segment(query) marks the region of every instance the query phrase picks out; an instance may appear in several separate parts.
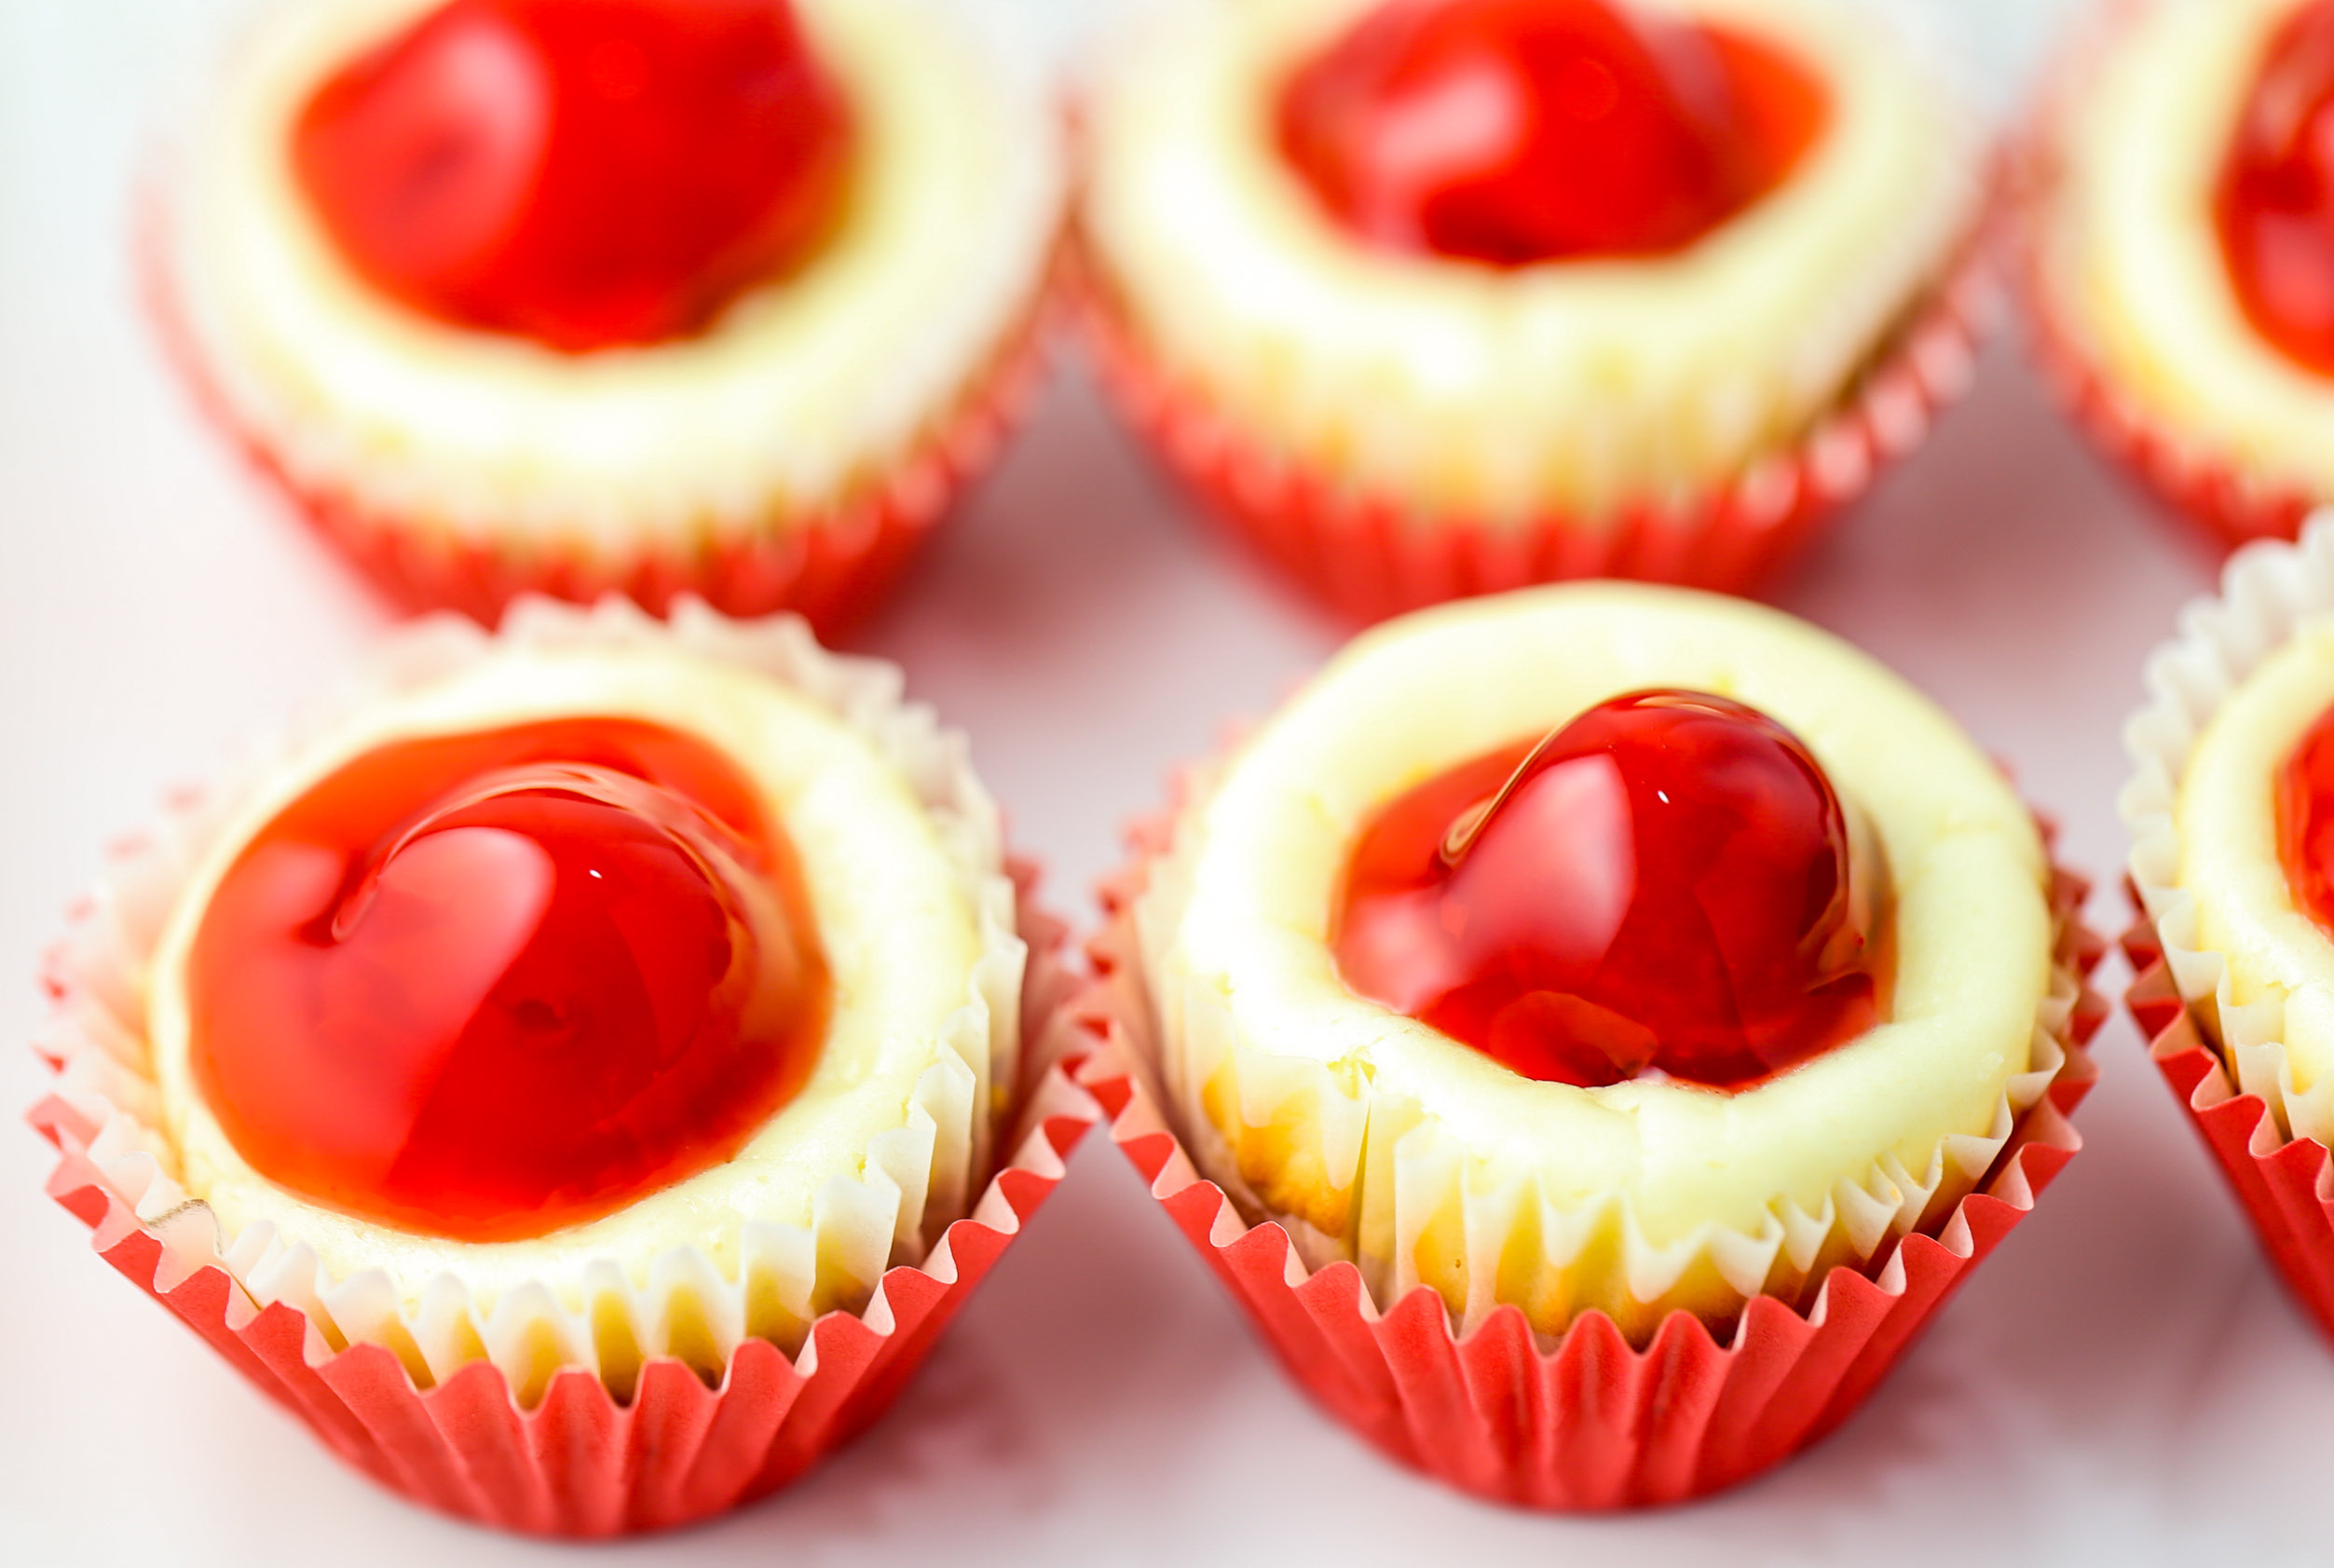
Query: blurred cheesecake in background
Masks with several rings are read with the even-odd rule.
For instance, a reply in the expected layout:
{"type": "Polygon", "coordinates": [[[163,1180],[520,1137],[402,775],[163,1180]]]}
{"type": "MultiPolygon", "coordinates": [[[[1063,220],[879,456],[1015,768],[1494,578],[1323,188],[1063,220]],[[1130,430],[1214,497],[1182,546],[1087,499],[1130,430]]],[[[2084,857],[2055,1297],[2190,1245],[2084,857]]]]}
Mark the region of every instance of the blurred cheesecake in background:
{"type": "Polygon", "coordinates": [[[2306,513],[2334,489],[2334,5],[2325,0],[2149,0],[2110,9],[2071,51],[2031,138],[2026,207],[2029,291],[2048,366],[2094,436],[2222,541],[2295,533],[2306,513]]]}
{"type": "Polygon", "coordinates": [[[1863,487],[1878,460],[1918,443],[1931,409],[1967,380],[1971,298],[1955,285],[1986,192],[1986,136],[1931,61],[1868,8],[1823,0],[1196,0],[1156,9],[1089,84],[1079,233],[1106,355],[1131,410],[1271,554],[1331,600],[1363,615],[1532,579],[1605,572],[1740,588],[1758,580],[1829,507],[1863,487]]]}
{"type": "Polygon", "coordinates": [[[872,605],[958,484],[988,461],[1030,376],[1030,343],[1056,249],[1063,187],[1055,115],[1038,79],[938,0],[316,0],[273,7],[240,44],[156,194],[150,268],[173,346],[219,417],[329,532],[406,598],[491,615],[511,593],[533,587],[583,599],[619,589],[655,609],[685,587],[736,613],[792,607],[830,629],[872,605]]]}

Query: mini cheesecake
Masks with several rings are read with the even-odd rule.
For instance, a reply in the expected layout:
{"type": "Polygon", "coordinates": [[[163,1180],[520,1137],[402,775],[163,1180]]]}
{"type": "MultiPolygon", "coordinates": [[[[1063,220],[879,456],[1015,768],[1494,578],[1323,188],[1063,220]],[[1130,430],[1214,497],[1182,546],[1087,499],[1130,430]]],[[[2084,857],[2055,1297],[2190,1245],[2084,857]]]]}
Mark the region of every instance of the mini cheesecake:
{"type": "Polygon", "coordinates": [[[1225,759],[1197,777],[1133,912],[1158,1072],[1183,1144],[1251,1220],[1278,1220],[1311,1267],[1355,1261],[1382,1308],[1424,1283],[1467,1325],[1510,1302],[1546,1335],[1597,1309],[1640,1343],[1674,1309],[1723,1328],[1762,1294],[1805,1307],[1834,1264],[1874,1268],[1905,1234],[1937,1226],[1983,1179],[2060,1068],[2078,981],[2054,908],[2053,874],[2033,818],[1989,759],[1925,698],[1848,646],[1779,613],[1682,591],[1601,585],[1524,592],[1402,619],[1359,639],[1225,759]]]}
{"type": "Polygon", "coordinates": [[[536,620],[381,686],[306,733],[224,798],[187,859],[144,963],[142,1078],[115,1096],[161,1169],[139,1213],[206,1212],[241,1289],[308,1312],[332,1340],[389,1345],[424,1387],[485,1357],[528,1399],[558,1367],[596,1368],[621,1397],[643,1358],[673,1354],[714,1379],[746,1339],[795,1349],[820,1313],[861,1308],[888,1266],[919,1262],[989,1180],[1019,1054],[1025,956],[993,805],[924,713],[901,707],[881,675],[827,659],[796,626],[728,624],[697,609],[674,632],[636,619],[536,620]]]}
{"type": "Polygon", "coordinates": [[[910,0],[318,0],[274,7],[233,52],[211,102],[159,183],[150,261],[171,340],[222,419],[326,528],[411,598],[487,615],[529,586],[585,598],[618,588],[654,607],[687,587],[736,612],[797,607],[829,624],[868,605],[952,489],[991,453],[1049,268],[1060,216],[1061,168],[1050,108],[983,37],[910,0]]]}
{"type": "Polygon", "coordinates": [[[2320,0],[2150,0],[2120,9],[2071,62],[2035,134],[2027,238],[2032,292],[2048,353],[2098,437],[2209,527],[2232,539],[2260,533],[2293,534],[2311,505],[2334,496],[2334,459],[2322,437],[2334,408],[2334,145],[2323,131],[2334,99],[2334,6],[2320,0]]]}
{"type": "MultiPolygon", "coordinates": [[[[1630,513],[1713,508],[1749,472],[1781,467],[1817,427],[1840,416],[1952,277],[1985,190],[1983,140],[1953,94],[1892,31],[1858,7],[1809,0],[1202,0],[1160,11],[1097,78],[1086,100],[1086,179],[1079,212],[1085,257],[1111,334],[1155,386],[1205,410],[1171,455],[1187,467],[1229,443],[1249,461],[1252,492],[1292,469],[1313,488],[1401,518],[1408,537],[1475,528],[1539,562],[1509,572],[1656,571],[1652,561],[1600,558],[1588,541],[1625,535],[1630,513]]],[[[1684,540],[1667,574],[1692,579],[1727,574],[1721,540],[1698,548],[1693,522],[1671,518],[1684,540]]]]}

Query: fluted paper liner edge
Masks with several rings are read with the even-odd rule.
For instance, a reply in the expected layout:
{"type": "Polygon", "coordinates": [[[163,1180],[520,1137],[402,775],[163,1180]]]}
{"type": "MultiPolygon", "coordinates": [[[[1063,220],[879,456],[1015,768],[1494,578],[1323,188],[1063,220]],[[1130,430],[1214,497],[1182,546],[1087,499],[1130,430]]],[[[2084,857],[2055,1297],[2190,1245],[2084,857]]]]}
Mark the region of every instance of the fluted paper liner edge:
{"type": "Polygon", "coordinates": [[[2013,289],[2027,307],[2030,355],[2060,405],[2100,451],[2118,463],[2220,549],[2232,549],[2257,539],[2293,539],[2320,499],[2305,483],[2263,470],[2160,416],[2119,384],[2105,366],[2056,276],[2048,228],[2061,168],[2061,121],[2123,27],[2154,0],[2110,0],[2084,19],[2051,70],[2011,161],[2007,249],[2013,289]]]}
{"type": "Polygon", "coordinates": [[[1112,403],[1165,462],[1208,502],[1209,514],[1317,600],[1357,620],[1373,620],[1441,601],[1556,580],[1614,577],[1747,593],[1771,579],[1848,505],[1867,492],[1890,465],[1923,445],[1939,416],[1974,383],[1978,352],[2001,312],[1994,229],[1982,210],[1958,254],[1827,414],[1730,481],[1646,499],[1595,517],[1551,511],[1522,518],[1487,519],[1446,513],[1370,492],[1258,438],[1152,350],[1073,222],[1064,267],[1070,312],[1112,403]]]}
{"type": "MultiPolygon", "coordinates": [[[[485,511],[457,519],[426,498],[379,493],[350,467],[351,437],[315,410],[263,407],[281,401],[237,389],[249,375],[225,351],[206,284],[179,240],[203,127],[236,57],[230,48],[210,63],[210,81],[183,83],[173,112],[156,130],[137,201],[130,253],[140,294],[160,347],[206,420],[293,504],[303,522],[342,552],[394,600],[413,609],[452,608],[491,626],[514,599],[532,592],[587,606],[615,592],[662,615],[677,597],[692,593],[732,617],[794,611],[829,640],[861,621],[881,603],[953,503],[996,462],[1044,385],[1058,312],[1067,219],[1067,159],[1046,147],[1048,227],[1033,236],[1026,287],[996,315],[985,350],[906,439],[867,457],[839,487],[811,495],[772,490],[757,510],[684,519],[622,516],[564,539],[493,526],[496,514],[524,510],[524,495],[504,495],[485,511]]],[[[964,43],[999,70],[1017,97],[1042,101],[1000,20],[951,7],[964,43]]]]}
{"type": "Polygon", "coordinates": [[[2125,998],[2155,1060],[2298,1300],[2334,1341],[2334,1169],[2327,1153],[2334,1133],[2334,1083],[2298,1092],[2283,1034],[2283,998],[2273,990],[2242,1006],[2235,1001],[2227,957],[2201,942],[2194,898],[2177,886],[2179,844],[2174,813],[2179,780],[2196,737],[2235,688],[2307,620],[2334,613],[2334,515],[2321,513],[2303,528],[2297,542],[2259,541],[2240,549],[2225,565],[2219,592],[2187,606],[2177,634],[2155,650],[2145,669],[2149,699],[2128,720],[2123,738],[2135,772],[2121,797],[2122,813],[2132,840],[2127,880],[2140,917],[2122,941],[2136,976],[2125,998]]]}

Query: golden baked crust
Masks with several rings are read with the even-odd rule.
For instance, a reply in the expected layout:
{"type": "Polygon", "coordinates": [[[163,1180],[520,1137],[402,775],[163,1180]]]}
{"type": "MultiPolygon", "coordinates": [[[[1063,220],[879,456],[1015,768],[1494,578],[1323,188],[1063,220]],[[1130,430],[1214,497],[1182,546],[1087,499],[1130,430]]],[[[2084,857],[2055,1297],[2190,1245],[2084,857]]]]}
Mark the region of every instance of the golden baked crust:
{"type": "Polygon", "coordinates": [[[2334,447],[2324,437],[2334,418],[2334,383],[2310,373],[2260,336],[2246,317],[2226,266],[2213,207],[2219,171],[2271,39],[2300,0],[2139,0],[2113,14],[2088,54],[2079,57],[2041,128],[2042,186],[2032,214],[2033,280],[2054,330],[2067,337],[2109,388],[2191,462],[2208,462],[2268,483],[2300,484],[2317,495],[2334,494],[2334,447]]]}

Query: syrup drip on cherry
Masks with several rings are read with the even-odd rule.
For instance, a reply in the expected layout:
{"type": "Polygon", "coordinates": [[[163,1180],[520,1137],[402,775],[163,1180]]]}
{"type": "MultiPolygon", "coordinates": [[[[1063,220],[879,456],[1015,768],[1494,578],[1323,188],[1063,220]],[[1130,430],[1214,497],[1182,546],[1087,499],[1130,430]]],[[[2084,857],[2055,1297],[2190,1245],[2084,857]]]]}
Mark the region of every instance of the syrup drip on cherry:
{"type": "Polygon", "coordinates": [[[569,353],[664,342],[701,332],[743,291],[799,266],[828,233],[843,197],[852,139],[845,98],[811,52],[787,0],[450,0],[408,30],[343,67],[307,102],[292,132],[292,162],[298,183],[340,253],[375,288],[417,311],[457,326],[525,336],[569,353]]]}
{"type": "Polygon", "coordinates": [[[815,1063],[829,1001],[826,973],[788,842],[767,823],[734,766],[698,741],[638,720],[573,719],[389,743],[345,765],[284,809],[244,850],[212,893],[186,964],[193,1070],[204,1101],[242,1157],[268,1179],[331,1208],[403,1228],[479,1243],[528,1237],[604,1215],[730,1157],[803,1084],[815,1063]]]}
{"type": "Polygon", "coordinates": [[[1879,1016],[1874,867],[1856,865],[1847,814],[1819,764],[1791,732],[1753,708],[1709,693],[1652,689],[1602,702],[1537,743],[1507,747],[1462,764],[1397,798],[1368,825],[1351,854],[1331,943],[1342,977],[1354,991],[1435,1028],[1532,1079],[1599,1086],[1653,1072],[1720,1089],[1745,1086],[1859,1035],[1879,1016]]]}
{"type": "Polygon", "coordinates": [[[1608,0],[1389,0],[1294,73],[1278,99],[1277,135],[1284,157],[1331,213],[1359,237],[1396,251],[1515,266],[1570,258],[1658,256],[1686,248],[1777,186],[1821,132],[1829,112],[1825,89],[1797,64],[1742,34],[1668,20],[1608,0]]]}
{"type": "Polygon", "coordinates": [[[2312,0],[2296,10],[2275,35],[2251,90],[2221,170],[2216,196],[2216,217],[2226,265],[2244,310],[2257,331],[2297,363],[2317,375],[2334,376],[2334,0],[2312,0]]]}

